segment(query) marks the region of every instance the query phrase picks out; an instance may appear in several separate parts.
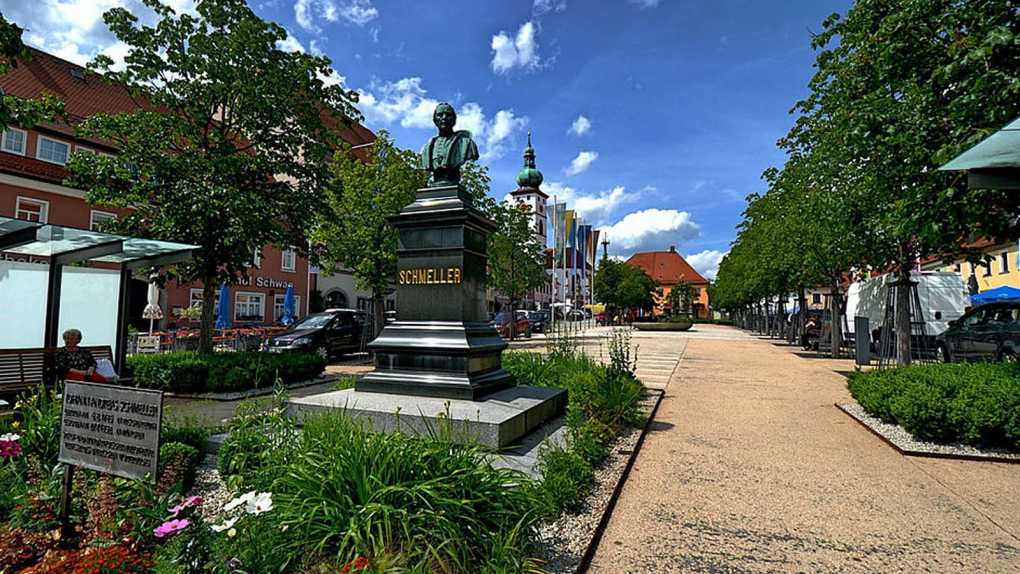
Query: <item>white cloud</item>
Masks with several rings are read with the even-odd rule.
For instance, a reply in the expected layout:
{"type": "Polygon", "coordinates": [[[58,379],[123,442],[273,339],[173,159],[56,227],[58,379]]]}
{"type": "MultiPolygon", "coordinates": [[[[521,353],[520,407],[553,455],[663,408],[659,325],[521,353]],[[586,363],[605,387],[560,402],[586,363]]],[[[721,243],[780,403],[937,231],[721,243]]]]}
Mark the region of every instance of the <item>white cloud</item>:
{"type": "Polygon", "coordinates": [[[338,3],[334,0],[296,0],[294,7],[295,19],[302,28],[309,31],[318,31],[322,28],[318,25],[320,21],[335,22],[342,18],[351,23],[362,26],[378,17],[378,10],[373,4],[371,0],[342,0],[338,3]]]}
{"type": "Polygon", "coordinates": [[[575,188],[554,181],[544,183],[542,187],[544,192],[551,197],[555,196],[557,202],[566,202],[568,209],[574,209],[583,219],[601,226],[616,210],[620,206],[638,199],[640,193],[627,192],[624,186],[616,186],[612,189],[592,194],[579,194],[575,188]]]}
{"type": "Polygon", "coordinates": [[[637,6],[642,9],[654,8],[658,6],[661,0],[628,0],[633,4],[637,6]]]}
{"type": "Polygon", "coordinates": [[[550,12],[563,12],[567,7],[567,0],[534,0],[533,5],[533,14],[538,17],[550,12]]]}
{"type": "Polygon", "coordinates": [[[591,128],[591,121],[583,115],[579,115],[572,123],[568,131],[568,133],[578,136],[582,136],[588,133],[591,128]]]}
{"type": "Polygon", "coordinates": [[[571,162],[571,164],[564,170],[567,176],[573,176],[581,173],[587,170],[591,165],[599,156],[598,152],[590,151],[581,151],[571,162]]]}
{"type": "MultiPolygon", "coordinates": [[[[103,13],[112,8],[123,7],[138,17],[142,24],[151,24],[155,22],[155,14],[138,0],[4,0],[2,10],[5,18],[25,29],[24,39],[26,43],[77,64],[84,65],[101,52],[109,55],[119,67],[128,51],[127,46],[119,42],[108,29],[102,19],[103,13]]],[[[167,3],[176,11],[194,13],[194,0],[175,0],[167,3]]]]}
{"type": "MultiPolygon", "coordinates": [[[[396,123],[406,128],[434,129],[432,115],[439,100],[429,97],[418,76],[387,83],[374,82],[368,90],[362,90],[358,107],[366,118],[366,122],[386,125],[396,123]]],[[[506,146],[528,123],[529,119],[525,116],[517,117],[512,109],[499,110],[489,119],[482,107],[474,102],[468,102],[457,106],[457,130],[469,130],[480,147],[481,160],[501,158],[506,152],[506,146]]]]}
{"type": "Polygon", "coordinates": [[[718,272],[719,266],[722,259],[727,253],[716,250],[705,250],[698,253],[685,256],[686,261],[707,279],[714,280],[718,272]]]}
{"type": "MultiPolygon", "coordinates": [[[[277,42],[276,46],[278,50],[289,52],[299,52],[303,53],[306,51],[304,47],[298,39],[289,33],[288,32],[287,39],[277,42]]],[[[312,47],[318,49],[314,41],[313,40],[312,47]]]]}
{"type": "Polygon", "coordinates": [[[608,236],[611,251],[616,254],[625,255],[638,251],[659,250],[696,238],[700,233],[700,228],[691,218],[688,212],[671,209],[666,210],[653,208],[630,213],[612,225],[600,227],[604,236],[608,236]]]}
{"type": "Polygon", "coordinates": [[[502,31],[492,37],[491,44],[493,55],[491,66],[496,73],[507,73],[516,67],[528,71],[536,69],[540,66],[540,59],[538,55],[537,30],[534,21],[529,21],[520,26],[515,37],[511,38],[506,32],[502,31]]]}

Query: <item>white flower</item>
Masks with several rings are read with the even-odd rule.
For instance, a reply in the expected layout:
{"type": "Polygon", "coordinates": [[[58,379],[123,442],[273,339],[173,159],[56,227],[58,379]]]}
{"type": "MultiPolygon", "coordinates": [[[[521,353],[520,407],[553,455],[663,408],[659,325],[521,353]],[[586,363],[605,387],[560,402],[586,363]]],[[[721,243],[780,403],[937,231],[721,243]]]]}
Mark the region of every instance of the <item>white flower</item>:
{"type": "Polygon", "coordinates": [[[247,502],[246,508],[246,512],[253,514],[260,514],[272,510],[273,506],[271,495],[271,493],[265,492],[259,494],[247,502]]]}
{"type": "Polygon", "coordinates": [[[222,525],[212,525],[211,528],[216,532],[221,532],[226,530],[231,529],[238,520],[239,518],[235,517],[225,521],[222,525]]]}
{"type": "Polygon", "coordinates": [[[13,433],[7,433],[0,436],[0,441],[17,441],[20,439],[20,435],[13,433]]]}
{"type": "Polygon", "coordinates": [[[224,511],[229,512],[242,505],[247,504],[256,496],[256,491],[251,491],[229,501],[223,508],[224,511]]]}

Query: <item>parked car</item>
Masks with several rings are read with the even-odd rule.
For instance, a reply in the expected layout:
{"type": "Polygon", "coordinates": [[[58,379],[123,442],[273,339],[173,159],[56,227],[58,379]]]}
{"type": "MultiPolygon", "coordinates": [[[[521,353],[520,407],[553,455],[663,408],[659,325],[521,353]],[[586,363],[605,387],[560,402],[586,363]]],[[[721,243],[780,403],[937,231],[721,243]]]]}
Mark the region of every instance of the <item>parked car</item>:
{"type": "Polygon", "coordinates": [[[971,309],[960,318],[949,322],[949,327],[936,338],[936,357],[941,362],[988,360],[998,360],[1014,362],[1020,359],[1020,301],[1010,301],[984,305],[971,309]]]}
{"type": "Polygon", "coordinates": [[[511,334],[511,320],[514,320],[514,335],[520,336],[530,337],[532,333],[530,321],[525,317],[507,312],[501,312],[494,316],[493,322],[501,337],[509,339],[511,334]]]}
{"type": "Polygon", "coordinates": [[[328,309],[324,312],[309,315],[292,326],[286,331],[269,339],[264,347],[266,351],[276,353],[297,351],[314,352],[327,360],[348,353],[360,352],[364,350],[365,334],[369,332],[370,320],[365,312],[352,309],[328,309]]]}
{"type": "Polygon", "coordinates": [[[588,316],[583,310],[579,309],[571,309],[567,314],[567,321],[582,321],[588,318],[588,316]]]}
{"type": "Polygon", "coordinates": [[[536,310],[532,311],[519,311],[519,313],[524,313],[530,324],[532,334],[533,333],[545,333],[547,329],[550,318],[550,312],[547,310],[536,310]]]}

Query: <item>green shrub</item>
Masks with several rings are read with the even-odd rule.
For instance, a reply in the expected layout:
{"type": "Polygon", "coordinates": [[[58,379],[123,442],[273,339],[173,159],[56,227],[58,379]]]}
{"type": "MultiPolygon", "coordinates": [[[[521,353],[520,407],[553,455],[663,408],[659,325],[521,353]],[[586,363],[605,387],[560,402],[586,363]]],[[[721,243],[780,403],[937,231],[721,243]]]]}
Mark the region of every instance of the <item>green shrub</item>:
{"type": "Polygon", "coordinates": [[[134,374],[134,384],[139,387],[185,393],[206,392],[231,392],[271,386],[278,380],[285,384],[294,383],[313,378],[323,372],[326,364],[325,360],[312,353],[297,353],[275,354],[252,352],[233,352],[206,354],[191,352],[174,352],[151,355],[134,355],[128,358],[128,363],[134,374]]]}
{"type": "Polygon", "coordinates": [[[961,442],[984,448],[1004,448],[1020,452],[1020,366],[1001,363],[925,365],[852,373],[848,385],[851,394],[866,411],[886,422],[899,424],[920,439],[941,442],[961,442]]]}
{"type": "Polygon", "coordinates": [[[201,452],[205,450],[207,441],[209,436],[209,430],[199,425],[194,418],[187,418],[181,419],[165,416],[160,431],[160,438],[161,444],[174,442],[186,444],[201,452]]]}
{"type": "Polygon", "coordinates": [[[561,512],[578,510],[581,503],[594,482],[594,472],[591,464],[575,449],[553,446],[541,451],[539,461],[539,469],[542,475],[542,493],[549,508],[557,515],[561,512]]]}
{"type": "Polygon", "coordinates": [[[339,412],[306,418],[297,455],[284,462],[287,468],[273,482],[274,512],[287,536],[274,536],[275,554],[292,561],[313,553],[336,557],[342,563],[363,555],[373,564],[391,562],[398,571],[431,572],[521,572],[534,567],[526,557],[527,544],[545,506],[536,484],[519,471],[493,468],[483,447],[456,445],[440,435],[416,437],[370,432],[339,412]]]}
{"type": "Polygon", "coordinates": [[[277,476],[286,470],[286,464],[293,455],[299,434],[295,429],[294,421],[285,415],[283,407],[286,397],[281,391],[268,401],[264,399],[249,399],[239,405],[236,416],[228,424],[228,436],[218,451],[220,475],[234,488],[254,488],[269,489],[277,476]]]}
{"type": "Polygon", "coordinates": [[[159,452],[158,483],[164,492],[174,491],[179,492],[185,492],[193,485],[201,455],[197,449],[190,445],[177,442],[169,442],[162,445],[159,452]]]}

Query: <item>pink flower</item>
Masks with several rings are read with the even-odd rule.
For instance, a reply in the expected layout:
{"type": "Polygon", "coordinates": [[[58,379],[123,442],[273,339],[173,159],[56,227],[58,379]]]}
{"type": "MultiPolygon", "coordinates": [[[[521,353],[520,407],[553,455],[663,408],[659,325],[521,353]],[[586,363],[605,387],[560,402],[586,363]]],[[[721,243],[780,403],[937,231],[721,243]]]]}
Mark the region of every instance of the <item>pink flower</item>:
{"type": "Polygon", "coordinates": [[[184,529],[190,524],[188,520],[175,520],[166,521],[154,530],[154,535],[158,538],[162,538],[171,536],[184,529]]]}
{"type": "Polygon", "coordinates": [[[12,458],[21,454],[22,448],[20,444],[15,440],[0,440],[0,457],[5,458],[12,458]]]}
{"type": "Polygon", "coordinates": [[[191,496],[183,501],[182,503],[167,510],[175,517],[178,513],[187,508],[201,505],[203,502],[203,498],[199,496],[191,496]]]}

